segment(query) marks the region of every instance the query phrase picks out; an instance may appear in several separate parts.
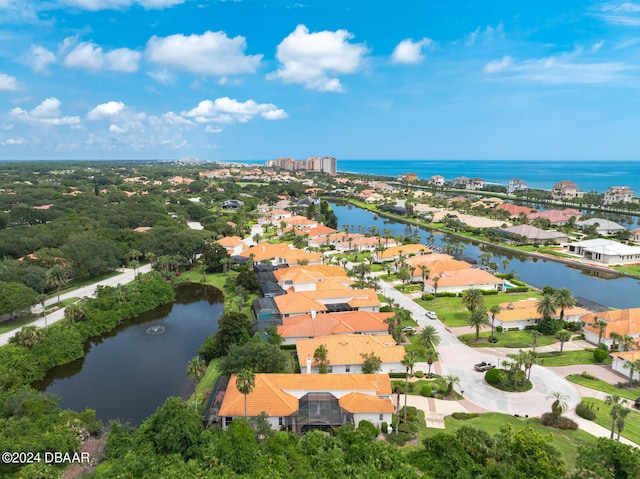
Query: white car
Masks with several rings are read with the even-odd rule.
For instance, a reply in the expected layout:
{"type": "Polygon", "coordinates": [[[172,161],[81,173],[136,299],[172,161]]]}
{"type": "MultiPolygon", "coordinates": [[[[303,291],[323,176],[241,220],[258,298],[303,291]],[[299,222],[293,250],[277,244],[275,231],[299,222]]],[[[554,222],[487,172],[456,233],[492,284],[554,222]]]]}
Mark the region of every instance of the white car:
{"type": "Polygon", "coordinates": [[[432,311],[427,311],[425,314],[427,318],[434,320],[437,320],[438,318],[436,313],[432,311]]]}

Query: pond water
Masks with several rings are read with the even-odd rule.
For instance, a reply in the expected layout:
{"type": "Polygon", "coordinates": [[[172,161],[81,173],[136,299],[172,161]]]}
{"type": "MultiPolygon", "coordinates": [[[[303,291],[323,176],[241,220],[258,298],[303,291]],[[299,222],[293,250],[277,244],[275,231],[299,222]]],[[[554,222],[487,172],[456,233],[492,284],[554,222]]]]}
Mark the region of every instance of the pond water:
{"type": "Polygon", "coordinates": [[[33,385],[37,389],[62,396],[61,407],[81,411],[87,408],[95,409],[98,418],[104,421],[116,419],[138,425],[151,414],[170,396],[179,396],[186,399],[194,392],[194,383],[186,375],[186,366],[206,338],[217,331],[219,318],[223,313],[223,295],[218,289],[204,285],[186,284],[176,288],[176,301],[128,320],[110,333],[90,342],[87,355],[79,360],[50,370],[46,377],[33,385]]]}
{"type": "MultiPolygon", "coordinates": [[[[598,277],[599,273],[591,270],[533,258],[522,255],[511,255],[494,248],[482,248],[467,241],[461,240],[464,250],[463,255],[479,260],[479,255],[488,250],[493,254],[491,261],[498,263],[502,272],[502,261],[505,257],[510,261],[506,270],[515,270],[521,280],[539,288],[549,285],[555,288],[567,287],[572,290],[574,296],[585,298],[608,307],[623,308],[640,307],[640,282],[633,278],[614,276],[608,278],[598,277]]],[[[346,224],[352,232],[366,233],[370,227],[377,227],[382,235],[386,228],[394,235],[412,236],[417,229],[421,243],[430,242],[441,246],[446,235],[425,230],[377,216],[365,210],[359,208],[332,204],[333,209],[338,218],[338,229],[342,230],[346,224]]]]}

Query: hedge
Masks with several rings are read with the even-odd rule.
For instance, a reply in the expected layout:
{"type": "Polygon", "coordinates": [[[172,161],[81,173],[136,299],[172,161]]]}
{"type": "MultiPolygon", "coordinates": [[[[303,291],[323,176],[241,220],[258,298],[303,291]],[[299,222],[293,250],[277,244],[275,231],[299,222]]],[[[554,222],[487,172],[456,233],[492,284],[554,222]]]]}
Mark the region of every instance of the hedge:
{"type": "Polygon", "coordinates": [[[504,291],[507,293],[515,293],[528,292],[530,288],[526,287],[515,287],[513,288],[508,288],[504,291]]]}

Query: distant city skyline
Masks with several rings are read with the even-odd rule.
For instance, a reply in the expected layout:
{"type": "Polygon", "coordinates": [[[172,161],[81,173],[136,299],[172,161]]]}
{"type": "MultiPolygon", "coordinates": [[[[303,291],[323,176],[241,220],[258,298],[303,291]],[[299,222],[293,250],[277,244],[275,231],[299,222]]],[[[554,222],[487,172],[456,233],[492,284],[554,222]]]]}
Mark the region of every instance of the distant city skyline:
{"type": "Polygon", "coordinates": [[[511,160],[639,160],[640,124],[639,110],[640,2],[606,1],[511,2],[504,0],[435,2],[425,0],[328,2],[319,0],[259,2],[255,0],[0,0],[0,160],[75,159],[173,159],[189,157],[205,160],[238,161],[331,156],[340,159],[511,160]]]}

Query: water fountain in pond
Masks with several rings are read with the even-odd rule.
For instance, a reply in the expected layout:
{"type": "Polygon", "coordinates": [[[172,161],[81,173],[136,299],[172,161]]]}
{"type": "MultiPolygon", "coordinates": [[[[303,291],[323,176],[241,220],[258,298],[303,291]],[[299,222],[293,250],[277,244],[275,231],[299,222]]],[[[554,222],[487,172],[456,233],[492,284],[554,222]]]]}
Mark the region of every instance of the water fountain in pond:
{"type": "Polygon", "coordinates": [[[164,326],[156,325],[154,326],[150,327],[146,330],[146,334],[157,335],[164,333],[166,329],[164,326]]]}

